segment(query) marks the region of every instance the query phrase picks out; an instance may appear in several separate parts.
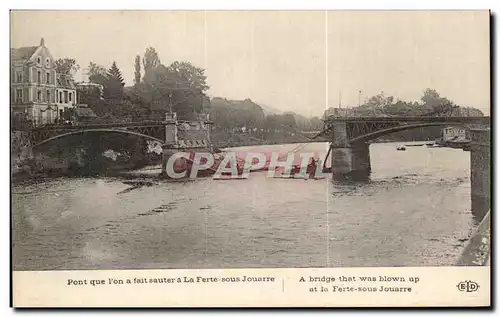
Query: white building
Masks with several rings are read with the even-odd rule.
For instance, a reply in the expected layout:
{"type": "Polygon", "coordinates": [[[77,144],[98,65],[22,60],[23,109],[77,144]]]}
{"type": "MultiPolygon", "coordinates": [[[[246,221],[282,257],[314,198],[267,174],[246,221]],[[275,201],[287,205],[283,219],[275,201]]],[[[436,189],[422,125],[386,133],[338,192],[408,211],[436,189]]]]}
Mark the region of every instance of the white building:
{"type": "Polygon", "coordinates": [[[67,76],[63,74],[57,74],[56,100],[55,100],[59,110],[59,114],[66,110],[74,108],[77,103],[76,88],[74,82],[67,76]]]}
{"type": "Polygon", "coordinates": [[[35,46],[16,48],[11,49],[11,61],[10,65],[11,77],[11,99],[10,101],[12,114],[19,116],[31,121],[35,125],[39,125],[55,123],[65,109],[74,108],[76,104],[76,90],[73,82],[64,75],[57,72],[54,58],[45,45],[42,37],[40,45],[35,46]]]}
{"type": "Polygon", "coordinates": [[[463,141],[467,140],[466,131],[464,128],[458,127],[447,127],[443,129],[442,130],[442,138],[443,142],[456,141],[463,141]]]}

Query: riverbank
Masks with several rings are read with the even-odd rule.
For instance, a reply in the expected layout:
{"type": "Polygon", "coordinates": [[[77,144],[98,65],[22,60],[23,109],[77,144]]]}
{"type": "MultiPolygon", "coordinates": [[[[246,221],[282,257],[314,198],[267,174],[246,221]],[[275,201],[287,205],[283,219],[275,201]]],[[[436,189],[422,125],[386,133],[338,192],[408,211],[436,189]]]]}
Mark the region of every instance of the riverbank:
{"type": "Polygon", "coordinates": [[[214,145],[219,148],[226,148],[250,146],[269,145],[285,144],[304,143],[308,143],[311,138],[295,133],[270,133],[263,135],[248,133],[236,132],[238,133],[229,133],[221,131],[211,132],[211,140],[214,145]]]}
{"type": "Polygon", "coordinates": [[[100,175],[111,176],[120,176],[123,172],[161,163],[161,146],[153,142],[142,143],[131,151],[127,151],[119,148],[112,150],[112,143],[109,149],[99,153],[91,152],[88,148],[76,146],[61,146],[34,153],[29,135],[26,131],[11,131],[10,136],[11,140],[10,165],[11,183],[15,185],[42,181],[59,177],[92,177],[100,175]]]}

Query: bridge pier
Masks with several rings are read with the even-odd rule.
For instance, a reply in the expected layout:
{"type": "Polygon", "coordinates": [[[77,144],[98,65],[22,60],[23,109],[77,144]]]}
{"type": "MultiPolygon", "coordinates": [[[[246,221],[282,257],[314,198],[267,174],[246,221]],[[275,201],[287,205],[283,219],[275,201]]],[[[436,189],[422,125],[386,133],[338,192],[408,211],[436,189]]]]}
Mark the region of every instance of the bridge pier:
{"type": "Polygon", "coordinates": [[[369,176],[371,172],[371,167],[369,149],[369,144],[361,143],[345,147],[337,147],[333,145],[331,150],[332,162],[332,174],[334,179],[355,178],[365,178],[369,176]]]}
{"type": "Polygon", "coordinates": [[[349,143],[349,141],[346,122],[335,122],[332,127],[333,137],[331,145],[331,162],[332,175],[334,179],[354,178],[359,179],[367,178],[371,172],[370,154],[369,149],[369,144],[363,142],[349,143]]]}
{"type": "Polygon", "coordinates": [[[161,176],[167,176],[166,166],[167,168],[167,163],[170,157],[178,151],[178,139],[177,118],[176,113],[167,113],[165,123],[165,143],[162,147],[162,167],[161,176]]]}
{"type": "Polygon", "coordinates": [[[471,140],[470,147],[471,181],[471,209],[477,221],[480,222],[490,208],[491,182],[490,178],[491,174],[490,149],[491,145],[490,140],[490,128],[484,129],[470,129],[471,140]]]}
{"type": "Polygon", "coordinates": [[[212,148],[210,140],[210,131],[209,118],[207,114],[200,114],[197,121],[184,121],[178,122],[176,113],[167,113],[165,121],[165,142],[162,148],[162,169],[161,176],[167,176],[167,171],[166,169],[168,161],[173,154],[180,152],[190,152],[188,153],[199,152],[212,151],[212,148]]]}

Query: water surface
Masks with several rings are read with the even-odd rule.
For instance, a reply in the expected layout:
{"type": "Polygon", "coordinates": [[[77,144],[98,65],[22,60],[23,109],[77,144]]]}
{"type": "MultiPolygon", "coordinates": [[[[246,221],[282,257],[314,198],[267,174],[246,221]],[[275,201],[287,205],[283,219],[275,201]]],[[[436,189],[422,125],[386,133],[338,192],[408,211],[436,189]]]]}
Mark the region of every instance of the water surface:
{"type": "MultiPolygon", "coordinates": [[[[361,266],[441,266],[454,264],[477,222],[470,210],[470,153],[455,149],[443,148],[408,147],[406,151],[396,151],[396,143],[370,145],[372,172],[370,182],[336,182],[330,179],[316,180],[270,179],[266,172],[252,173],[247,180],[220,181],[209,178],[174,182],[152,179],[144,186],[136,188],[118,178],[60,178],[36,184],[14,186],[12,200],[13,265],[15,270],[173,268],[324,267],[361,266]]],[[[305,146],[302,151],[326,151],[326,145],[317,143],[305,146]]],[[[276,148],[282,151],[294,149],[298,145],[262,146],[266,152],[276,148]]]]}

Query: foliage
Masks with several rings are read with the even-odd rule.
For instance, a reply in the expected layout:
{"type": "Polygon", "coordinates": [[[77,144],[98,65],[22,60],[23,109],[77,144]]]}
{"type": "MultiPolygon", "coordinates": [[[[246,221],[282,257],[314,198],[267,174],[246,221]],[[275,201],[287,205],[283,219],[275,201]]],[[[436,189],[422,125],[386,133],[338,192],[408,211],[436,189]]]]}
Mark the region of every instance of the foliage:
{"type": "Polygon", "coordinates": [[[102,98],[103,94],[103,89],[102,91],[100,87],[94,86],[78,86],[78,90],[79,100],[80,103],[89,105],[91,106],[99,103],[102,98]]]}
{"type": "Polygon", "coordinates": [[[150,85],[154,79],[153,71],[161,65],[161,63],[158,54],[154,48],[150,47],[146,49],[143,59],[143,63],[144,75],[143,81],[148,82],[150,85]]]}
{"type": "Polygon", "coordinates": [[[109,70],[108,71],[108,77],[111,77],[117,81],[123,87],[125,84],[123,77],[115,61],[114,60],[109,70]]]}
{"type": "MultiPolygon", "coordinates": [[[[124,80],[120,70],[114,61],[108,71],[105,67],[90,61],[88,68],[86,70],[90,83],[101,85],[103,88],[102,97],[106,99],[117,100],[124,100],[124,80]]],[[[100,93],[96,87],[92,87],[88,88],[80,88],[80,99],[82,103],[90,104],[100,99],[100,93]]]]}
{"type": "Polygon", "coordinates": [[[169,73],[176,76],[175,78],[177,82],[186,84],[190,90],[202,93],[206,92],[210,88],[206,83],[207,78],[204,74],[205,70],[194,66],[190,63],[185,61],[180,62],[176,61],[166,68],[169,73]]]}
{"type": "Polygon", "coordinates": [[[107,72],[106,68],[93,62],[90,62],[88,67],[86,70],[86,72],[88,76],[91,83],[99,84],[105,86],[107,82],[107,72]]]}
{"type": "MultiPolygon", "coordinates": [[[[423,93],[422,97],[417,101],[409,102],[398,100],[391,96],[386,96],[383,92],[367,99],[362,105],[358,107],[339,109],[331,108],[325,111],[324,116],[353,116],[358,117],[363,116],[370,117],[374,116],[381,117],[404,116],[410,117],[429,116],[484,116],[480,110],[469,107],[461,107],[445,97],[442,97],[436,90],[428,88],[423,93]]],[[[384,139],[395,141],[429,140],[433,140],[440,137],[441,127],[427,127],[424,128],[398,132],[384,137],[384,139]]]]}
{"type": "Polygon", "coordinates": [[[141,60],[140,55],[137,55],[135,59],[134,68],[135,66],[134,79],[134,84],[136,85],[140,84],[141,80],[141,60]]]}
{"type": "Polygon", "coordinates": [[[320,131],[323,127],[323,121],[317,117],[310,118],[291,112],[286,112],[282,114],[270,114],[266,115],[262,107],[249,99],[242,100],[229,100],[219,97],[211,99],[211,105],[210,118],[214,123],[216,131],[220,130],[229,133],[251,131],[251,133],[259,135],[264,138],[268,138],[276,135],[283,134],[289,135],[307,131],[320,131]]]}
{"type": "Polygon", "coordinates": [[[163,112],[171,110],[177,112],[179,119],[191,120],[196,118],[196,114],[206,110],[204,106],[209,106],[209,101],[205,93],[209,88],[206,82],[206,77],[203,69],[194,66],[188,62],[174,62],[168,66],[161,64],[156,52],[153,48],[148,48],[143,59],[144,68],[145,72],[142,83],[136,86],[134,99],[140,100],[141,104],[146,104],[153,112],[163,110],[163,112]]]}
{"type": "Polygon", "coordinates": [[[289,113],[284,113],[281,117],[281,126],[284,128],[294,130],[297,126],[297,124],[295,118],[295,114],[293,113],[287,112],[289,113]]]}
{"type": "Polygon", "coordinates": [[[337,116],[380,116],[384,117],[391,116],[461,116],[465,115],[482,116],[483,114],[481,111],[470,107],[466,108],[460,107],[448,99],[439,95],[436,90],[427,88],[419,101],[408,102],[400,100],[396,100],[393,96],[386,96],[383,92],[367,99],[363,104],[358,107],[339,109],[331,108],[325,111],[324,116],[336,115],[337,116]]]}
{"type": "Polygon", "coordinates": [[[104,90],[104,97],[108,99],[123,100],[124,94],[123,88],[125,84],[121,72],[114,61],[107,73],[106,80],[104,90]]]}
{"type": "MultiPolygon", "coordinates": [[[[135,58],[134,86],[129,88],[124,86],[125,81],[120,70],[114,61],[109,69],[90,61],[86,70],[90,83],[102,85],[103,89],[102,99],[96,87],[78,88],[82,102],[96,109],[97,115],[115,116],[124,116],[128,118],[139,113],[157,120],[162,120],[166,112],[170,110],[177,112],[178,118],[186,120],[197,119],[197,114],[201,112],[210,112],[210,99],[205,93],[209,89],[204,69],[197,67],[186,61],[176,61],[166,67],[161,63],[158,52],[152,47],[148,47],[142,58],[143,76],[141,81],[141,58],[138,54],[135,58]],[[116,108],[120,104],[124,105],[119,112],[116,108]]],[[[120,117],[114,118],[120,121],[120,117]]]]}
{"type": "Polygon", "coordinates": [[[75,59],[65,58],[61,58],[56,60],[55,61],[55,66],[56,72],[69,76],[71,80],[73,80],[74,74],[79,71],[80,67],[77,63],[75,59]]]}
{"type": "Polygon", "coordinates": [[[215,98],[210,101],[211,105],[210,118],[216,125],[218,127],[227,131],[234,129],[250,129],[262,127],[265,119],[265,116],[262,108],[249,99],[246,99],[242,101],[237,101],[220,98],[215,98]]]}

